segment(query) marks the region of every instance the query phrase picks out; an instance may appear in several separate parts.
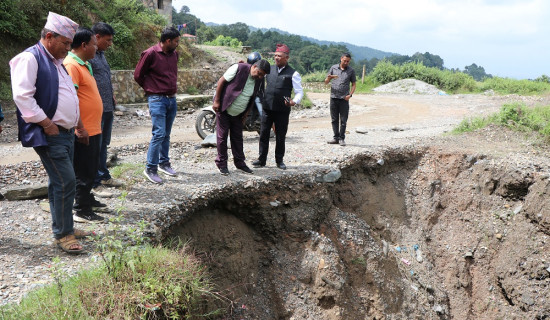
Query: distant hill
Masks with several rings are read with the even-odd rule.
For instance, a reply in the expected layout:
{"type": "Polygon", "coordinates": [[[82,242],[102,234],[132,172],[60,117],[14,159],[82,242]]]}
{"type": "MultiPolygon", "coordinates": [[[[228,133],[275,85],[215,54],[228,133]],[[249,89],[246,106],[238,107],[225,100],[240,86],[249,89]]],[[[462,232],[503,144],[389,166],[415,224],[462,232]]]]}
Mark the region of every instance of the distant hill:
{"type": "MultiPolygon", "coordinates": [[[[310,37],[298,35],[305,41],[309,41],[321,45],[345,45],[349,49],[353,59],[356,61],[365,59],[369,60],[373,58],[381,59],[394,55],[400,55],[397,53],[387,52],[379,50],[364,46],[359,46],[352,44],[344,42],[334,42],[332,41],[318,40],[310,37]]],[[[250,31],[253,32],[259,30],[265,33],[267,31],[277,32],[281,34],[292,35],[291,33],[275,28],[258,28],[251,26],[249,26],[250,31]]],[[[212,23],[206,23],[207,26],[217,26],[220,24],[212,23]]]]}
{"type": "Polygon", "coordinates": [[[322,45],[344,45],[349,49],[353,59],[357,61],[358,60],[362,60],[366,59],[369,60],[373,58],[383,59],[384,57],[388,57],[394,55],[400,55],[396,53],[387,52],[379,50],[364,46],[359,46],[344,42],[335,42],[331,41],[319,40],[305,36],[301,36],[302,40],[308,41],[322,45]]]}

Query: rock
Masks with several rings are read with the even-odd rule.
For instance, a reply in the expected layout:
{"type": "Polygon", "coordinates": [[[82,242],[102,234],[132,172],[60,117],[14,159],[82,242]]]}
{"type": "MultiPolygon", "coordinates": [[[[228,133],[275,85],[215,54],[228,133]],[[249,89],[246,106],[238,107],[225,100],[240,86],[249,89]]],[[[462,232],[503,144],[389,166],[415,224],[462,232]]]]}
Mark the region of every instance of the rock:
{"type": "Polygon", "coordinates": [[[338,169],[336,169],[324,175],[319,175],[315,177],[316,182],[325,183],[333,183],[337,181],[341,178],[341,171],[338,169]]]}
{"type": "Polygon", "coordinates": [[[378,165],[384,165],[385,162],[384,159],[378,159],[377,162],[378,165]]]}
{"type": "Polygon", "coordinates": [[[278,207],[280,203],[280,202],[276,200],[277,201],[274,201],[270,202],[270,205],[274,207],[278,207]]]}
{"type": "Polygon", "coordinates": [[[416,252],[416,258],[417,262],[421,263],[423,262],[422,253],[420,249],[419,248],[416,252]]]}
{"type": "Polygon", "coordinates": [[[444,309],[443,307],[439,305],[435,305],[433,308],[433,312],[434,311],[439,314],[444,314],[444,309]]]}
{"type": "Polygon", "coordinates": [[[116,111],[125,112],[127,111],[127,108],[122,105],[116,105],[115,108],[116,111]]]}
{"type": "Polygon", "coordinates": [[[50,212],[50,208],[49,203],[48,201],[44,201],[40,202],[40,205],[39,205],[42,210],[46,212],[50,212]]]}
{"type": "Polygon", "coordinates": [[[205,148],[210,147],[216,147],[217,145],[217,141],[216,134],[214,133],[209,135],[201,142],[201,146],[205,148]]]}
{"type": "Polygon", "coordinates": [[[355,129],[356,133],[364,134],[367,134],[368,132],[367,128],[363,127],[358,127],[355,129]]]}
{"type": "Polygon", "coordinates": [[[48,189],[47,184],[39,184],[41,185],[36,185],[28,187],[20,187],[14,188],[5,192],[4,197],[8,200],[12,201],[23,200],[27,200],[39,198],[46,197],[48,193],[48,189]]]}
{"type": "Polygon", "coordinates": [[[119,116],[123,116],[124,114],[124,112],[120,111],[114,111],[114,115],[119,116]]]}
{"type": "Polygon", "coordinates": [[[503,237],[502,234],[498,233],[495,235],[496,239],[501,240],[502,240],[503,237]]]}

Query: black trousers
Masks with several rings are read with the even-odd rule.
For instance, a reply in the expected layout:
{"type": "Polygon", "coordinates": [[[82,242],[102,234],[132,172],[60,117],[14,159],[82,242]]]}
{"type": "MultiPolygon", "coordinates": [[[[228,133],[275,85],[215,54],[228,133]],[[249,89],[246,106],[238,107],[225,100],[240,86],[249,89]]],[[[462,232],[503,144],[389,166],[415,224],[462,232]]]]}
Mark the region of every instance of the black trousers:
{"type": "Polygon", "coordinates": [[[101,139],[101,135],[89,136],[89,145],[87,145],[80,143],[75,138],[74,158],[73,163],[76,180],[76,189],[74,210],[79,211],[85,209],[91,209],[94,198],[91,192],[97,172],[99,164],[99,155],[101,139]]]}
{"type": "Polygon", "coordinates": [[[259,149],[259,160],[264,164],[266,161],[269,149],[269,144],[270,132],[273,124],[275,124],[276,141],[275,152],[275,159],[277,164],[282,163],[285,152],[285,141],[288,128],[290,109],[289,107],[287,111],[280,112],[264,109],[261,120],[261,125],[259,149]]]}
{"type": "Polygon", "coordinates": [[[333,132],[333,138],[336,140],[345,140],[345,136],[347,121],[349,113],[349,101],[342,99],[330,98],[330,107],[331,121],[333,132]]]}

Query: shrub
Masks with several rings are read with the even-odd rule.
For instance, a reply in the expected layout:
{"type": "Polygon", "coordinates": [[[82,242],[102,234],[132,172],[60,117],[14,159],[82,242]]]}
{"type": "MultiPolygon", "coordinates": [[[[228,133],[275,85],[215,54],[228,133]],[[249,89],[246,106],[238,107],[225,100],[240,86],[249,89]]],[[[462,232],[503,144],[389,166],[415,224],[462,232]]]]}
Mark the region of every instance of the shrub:
{"type": "Polygon", "coordinates": [[[519,80],[497,77],[488,78],[479,84],[482,91],[489,90],[493,90],[496,92],[503,94],[511,94],[528,95],[545,93],[550,91],[550,84],[541,81],[519,80]]]}
{"type": "Polygon", "coordinates": [[[520,103],[504,104],[498,113],[485,117],[477,117],[463,120],[452,132],[457,133],[471,131],[482,128],[490,124],[493,124],[507,127],[517,131],[532,132],[538,133],[546,139],[550,139],[550,106],[538,106],[532,108],[520,103]]]}
{"type": "Polygon", "coordinates": [[[242,46],[242,42],[237,39],[227,36],[219,35],[217,38],[212,41],[208,41],[203,44],[217,46],[226,46],[230,47],[235,48],[242,46]]]}

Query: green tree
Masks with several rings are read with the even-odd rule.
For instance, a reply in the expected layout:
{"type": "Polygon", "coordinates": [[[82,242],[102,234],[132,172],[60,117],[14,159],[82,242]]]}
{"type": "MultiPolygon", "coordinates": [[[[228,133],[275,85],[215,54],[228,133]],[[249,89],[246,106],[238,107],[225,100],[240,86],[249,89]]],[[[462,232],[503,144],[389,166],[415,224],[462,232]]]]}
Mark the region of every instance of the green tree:
{"type": "MultiPolygon", "coordinates": [[[[311,45],[304,47],[299,51],[297,56],[297,60],[306,73],[315,71],[314,66],[321,58],[323,56],[323,52],[319,46],[311,45]]],[[[297,66],[294,67],[297,68],[297,66]]]]}
{"type": "Polygon", "coordinates": [[[216,36],[213,30],[209,27],[205,25],[204,25],[197,29],[196,36],[197,36],[200,43],[202,43],[212,41],[216,38],[216,36]]]}
{"type": "Polygon", "coordinates": [[[492,75],[486,73],[483,67],[479,66],[474,63],[469,66],[465,66],[465,68],[464,73],[469,75],[473,77],[476,81],[481,81],[485,79],[486,78],[492,78],[492,75]]]}

